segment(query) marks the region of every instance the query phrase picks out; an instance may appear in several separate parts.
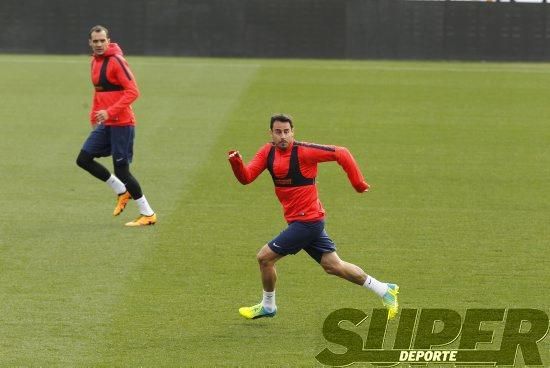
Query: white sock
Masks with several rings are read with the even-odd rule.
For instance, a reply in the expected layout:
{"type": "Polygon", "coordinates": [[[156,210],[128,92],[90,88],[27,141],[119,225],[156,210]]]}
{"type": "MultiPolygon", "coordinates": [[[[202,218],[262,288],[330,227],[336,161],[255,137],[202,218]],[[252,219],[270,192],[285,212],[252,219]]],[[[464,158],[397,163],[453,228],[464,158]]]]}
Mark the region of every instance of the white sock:
{"type": "Polygon", "coordinates": [[[111,175],[107,180],[106,183],[110,186],[117,195],[119,195],[125,192],[126,192],[126,188],[123,182],[118,179],[117,177],[112,174],[111,175]]]}
{"type": "Polygon", "coordinates": [[[266,311],[270,313],[274,311],[276,309],[275,298],[275,291],[269,292],[263,291],[263,294],[262,305],[266,311]]]}
{"type": "Polygon", "coordinates": [[[154,211],[153,211],[144,195],[140,198],[135,200],[140,212],[140,214],[147,216],[150,216],[154,214],[154,211]]]}
{"type": "Polygon", "coordinates": [[[381,297],[383,297],[386,292],[387,292],[388,288],[387,284],[379,281],[372,277],[368,275],[367,274],[367,278],[363,286],[371,290],[377,294],[381,297]]]}

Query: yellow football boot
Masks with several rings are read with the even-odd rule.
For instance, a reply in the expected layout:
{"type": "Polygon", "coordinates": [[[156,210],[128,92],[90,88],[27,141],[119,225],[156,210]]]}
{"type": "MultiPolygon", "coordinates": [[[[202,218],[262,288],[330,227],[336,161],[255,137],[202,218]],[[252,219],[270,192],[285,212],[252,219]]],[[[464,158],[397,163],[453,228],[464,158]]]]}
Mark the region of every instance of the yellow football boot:
{"type": "Polygon", "coordinates": [[[383,305],[387,308],[388,312],[388,320],[393,319],[398,313],[398,302],[397,295],[399,292],[399,286],[395,284],[388,283],[388,289],[382,298],[383,305]]]}
{"type": "Polygon", "coordinates": [[[113,212],[113,215],[116,216],[120,215],[120,213],[122,213],[131,197],[131,196],[128,191],[127,191],[123,193],[119,195],[118,194],[117,202],[116,206],[113,212]]]}
{"type": "Polygon", "coordinates": [[[133,227],[142,226],[153,225],[157,222],[157,218],[156,214],[150,215],[152,216],[141,215],[133,221],[126,223],[125,226],[133,227]]]}
{"type": "Polygon", "coordinates": [[[240,315],[248,319],[254,319],[266,317],[274,317],[277,311],[276,307],[272,312],[269,312],[265,309],[264,308],[261,303],[250,307],[241,307],[239,310],[240,315]]]}

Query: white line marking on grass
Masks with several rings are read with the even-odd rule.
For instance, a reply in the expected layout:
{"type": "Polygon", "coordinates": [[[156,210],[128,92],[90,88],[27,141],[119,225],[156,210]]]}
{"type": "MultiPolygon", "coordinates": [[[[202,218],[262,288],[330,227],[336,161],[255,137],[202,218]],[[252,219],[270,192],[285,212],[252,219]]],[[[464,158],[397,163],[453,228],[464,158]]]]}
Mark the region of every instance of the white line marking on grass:
{"type": "Polygon", "coordinates": [[[457,72],[461,73],[466,72],[480,73],[495,72],[518,73],[537,73],[546,74],[550,73],[550,65],[538,68],[534,68],[527,66],[511,66],[501,67],[497,66],[493,67],[478,67],[474,65],[466,65],[462,68],[458,67],[444,66],[442,61],[442,65],[411,66],[399,65],[393,66],[371,65],[308,65],[287,65],[273,66],[283,68],[308,69],[333,70],[353,70],[400,72],[457,72]]]}
{"type": "MultiPolygon", "coordinates": [[[[218,63],[212,62],[184,62],[186,61],[179,62],[169,61],[165,62],[161,61],[154,61],[132,60],[132,57],[129,58],[131,65],[150,66],[167,66],[190,67],[218,67],[241,68],[258,68],[262,66],[261,64],[244,62],[242,63],[226,63],[222,61],[218,63]]],[[[89,59],[83,60],[66,59],[32,58],[18,58],[0,57],[0,63],[14,63],[45,64],[49,63],[56,64],[88,64],[90,63],[89,59]]]]}
{"type": "MultiPolygon", "coordinates": [[[[216,67],[239,68],[258,68],[262,67],[294,69],[371,71],[394,72],[445,72],[462,73],[466,72],[475,73],[525,73],[550,74],[550,64],[517,65],[509,64],[502,66],[495,64],[491,66],[479,66],[472,64],[461,66],[454,65],[450,66],[445,64],[453,62],[442,61],[440,65],[435,65],[433,61],[426,61],[427,65],[421,66],[393,65],[372,65],[381,62],[364,60],[364,64],[344,64],[329,64],[333,61],[326,61],[312,60],[310,64],[303,60],[298,59],[294,60],[290,59],[286,62],[281,60],[262,60],[252,59],[258,62],[252,63],[244,58],[242,63],[234,62],[224,62],[224,59],[216,59],[218,62],[185,61],[179,62],[171,60],[163,61],[132,60],[133,57],[129,57],[131,64],[138,66],[165,66],[188,67],[216,67]]],[[[89,59],[76,60],[72,59],[21,57],[4,56],[0,56],[0,63],[22,63],[37,64],[42,63],[65,64],[89,64],[89,59]]],[[[417,60],[410,63],[419,63],[417,60]]]]}

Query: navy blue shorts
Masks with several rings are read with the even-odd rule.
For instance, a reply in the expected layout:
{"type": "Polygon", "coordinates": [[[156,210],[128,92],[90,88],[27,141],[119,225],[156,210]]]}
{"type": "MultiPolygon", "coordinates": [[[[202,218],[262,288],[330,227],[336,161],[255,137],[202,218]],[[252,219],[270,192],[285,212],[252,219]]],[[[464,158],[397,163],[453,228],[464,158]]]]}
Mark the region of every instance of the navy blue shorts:
{"type": "Polygon", "coordinates": [[[81,149],[95,157],[103,157],[112,156],[114,166],[130,164],[133,157],[133,146],[135,133],[134,126],[107,126],[103,124],[99,124],[90,134],[81,149]]]}
{"type": "Polygon", "coordinates": [[[320,263],[323,253],[335,252],[336,248],[334,243],[328,236],[324,228],[324,221],[310,222],[302,222],[296,221],[289,224],[289,226],[276,237],[267,244],[271,250],[280,255],[296,254],[303,249],[313,258],[320,263]]]}

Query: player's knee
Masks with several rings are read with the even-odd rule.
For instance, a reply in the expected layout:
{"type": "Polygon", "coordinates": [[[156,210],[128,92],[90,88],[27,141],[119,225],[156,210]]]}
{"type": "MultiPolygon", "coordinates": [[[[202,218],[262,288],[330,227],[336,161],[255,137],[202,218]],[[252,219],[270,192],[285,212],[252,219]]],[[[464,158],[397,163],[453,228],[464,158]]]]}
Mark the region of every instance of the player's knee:
{"type": "Polygon", "coordinates": [[[115,166],[114,169],[115,176],[119,178],[122,182],[127,183],[131,176],[131,174],[129,170],[129,165],[122,165],[120,166],[115,166]]]}
{"type": "Polygon", "coordinates": [[[321,263],[322,268],[323,268],[326,273],[331,275],[335,275],[337,276],[341,274],[341,263],[339,262],[332,262],[330,263],[321,263]]]}
{"type": "Polygon", "coordinates": [[[257,253],[256,257],[257,261],[260,266],[261,267],[265,267],[269,266],[273,263],[269,256],[268,255],[264,250],[264,248],[263,248],[257,253]]]}
{"type": "Polygon", "coordinates": [[[86,169],[93,160],[93,156],[86,152],[82,150],[81,150],[76,160],[76,164],[80,167],[84,169],[86,169]]]}
{"type": "Polygon", "coordinates": [[[256,259],[258,263],[261,267],[264,266],[266,266],[268,262],[267,261],[266,257],[260,252],[256,255],[256,259]]]}

